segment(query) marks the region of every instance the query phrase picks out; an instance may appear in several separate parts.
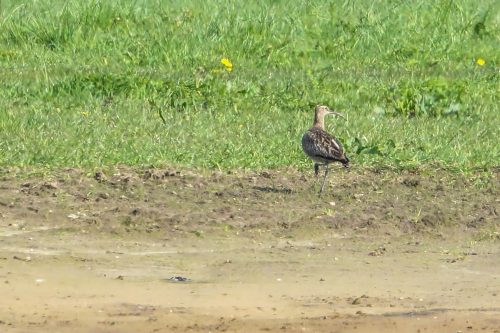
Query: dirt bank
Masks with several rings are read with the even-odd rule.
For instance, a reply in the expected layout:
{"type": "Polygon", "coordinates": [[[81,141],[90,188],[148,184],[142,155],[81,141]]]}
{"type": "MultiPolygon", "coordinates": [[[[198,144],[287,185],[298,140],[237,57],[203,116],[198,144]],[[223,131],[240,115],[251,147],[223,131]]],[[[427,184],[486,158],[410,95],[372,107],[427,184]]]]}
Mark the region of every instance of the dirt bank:
{"type": "Polygon", "coordinates": [[[132,169],[124,167],[87,174],[71,169],[40,175],[21,175],[13,170],[2,170],[0,187],[0,332],[259,332],[500,332],[500,238],[499,229],[500,195],[498,174],[461,176],[444,172],[422,173],[357,170],[333,172],[327,193],[319,199],[317,195],[318,185],[310,174],[292,170],[228,173],[170,169],[132,169]]]}

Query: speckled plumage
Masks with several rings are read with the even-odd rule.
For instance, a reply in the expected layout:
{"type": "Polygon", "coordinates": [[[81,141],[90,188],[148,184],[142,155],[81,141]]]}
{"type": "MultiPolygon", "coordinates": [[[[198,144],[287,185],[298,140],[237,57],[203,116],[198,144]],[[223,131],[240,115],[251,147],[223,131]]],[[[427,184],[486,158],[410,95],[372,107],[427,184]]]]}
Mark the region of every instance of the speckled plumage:
{"type": "Polygon", "coordinates": [[[313,127],[302,136],[302,147],[305,153],[315,162],[319,164],[328,164],[334,162],[339,162],[346,166],[349,164],[349,160],[345,154],[342,144],[333,136],[321,128],[313,127]]]}
{"type": "Polygon", "coordinates": [[[328,172],[328,164],[335,162],[340,162],[345,167],[349,167],[349,160],[345,153],[343,146],[336,138],[324,130],[324,117],[327,115],[334,115],[343,116],[333,111],[332,111],[326,106],[318,105],[315,110],[315,115],[313,127],[308,130],[302,137],[302,147],[306,155],[314,161],[314,166],[315,174],[318,175],[320,165],[326,165],[325,174],[320,191],[320,195],[322,193],[328,172]]]}

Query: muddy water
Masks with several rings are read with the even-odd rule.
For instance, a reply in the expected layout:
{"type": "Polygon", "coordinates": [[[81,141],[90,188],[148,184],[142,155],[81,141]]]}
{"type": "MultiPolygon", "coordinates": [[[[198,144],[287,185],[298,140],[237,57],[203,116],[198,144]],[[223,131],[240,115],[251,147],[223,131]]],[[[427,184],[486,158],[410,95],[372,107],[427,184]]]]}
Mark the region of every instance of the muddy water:
{"type": "Polygon", "coordinates": [[[103,181],[73,170],[40,178],[5,177],[0,190],[0,332],[336,332],[500,332],[500,238],[498,232],[498,183],[495,178],[483,186],[477,186],[477,178],[465,181],[443,173],[430,178],[412,174],[343,174],[332,180],[330,192],[324,198],[316,198],[313,180],[293,171],[269,172],[261,174],[205,175],[158,170],[144,172],[122,169],[111,174],[103,181]],[[187,281],[174,281],[171,277],[185,277],[187,281]]]}

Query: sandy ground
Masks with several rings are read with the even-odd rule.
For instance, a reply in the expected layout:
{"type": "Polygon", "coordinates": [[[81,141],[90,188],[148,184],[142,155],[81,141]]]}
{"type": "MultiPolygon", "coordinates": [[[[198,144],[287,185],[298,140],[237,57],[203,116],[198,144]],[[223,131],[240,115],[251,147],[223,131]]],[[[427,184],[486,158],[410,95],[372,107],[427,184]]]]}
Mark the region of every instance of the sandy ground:
{"type": "Polygon", "coordinates": [[[499,174],[461,176],[435,172],[430,175],[359,170],[337,171],[326,194],[319,199],[316,193],[318,186],[309,175],[287,170],[252,173],[206,173],[189,170],[171,170],[119,168],[87,174],[74,170],[63,170],[43,175],[21,175],[15,170],[2,170],[0,188],[0,332],[448,332],[500,332],[500,287],[499,174]],[[171,277],[183,277],[186,281],[177,281],[171,277]]]}

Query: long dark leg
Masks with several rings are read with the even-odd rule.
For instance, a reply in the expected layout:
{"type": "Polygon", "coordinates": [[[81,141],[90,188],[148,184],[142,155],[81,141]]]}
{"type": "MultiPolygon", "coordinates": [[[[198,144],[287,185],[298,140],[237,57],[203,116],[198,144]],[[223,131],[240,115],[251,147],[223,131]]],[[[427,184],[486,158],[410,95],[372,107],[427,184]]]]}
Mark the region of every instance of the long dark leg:
{"type": "Polygon", "coordinates": [[[323,193],[324,187],[328,173],[329,169],[328,171],[328,164],[326,164],[325,168],[325,172],[323,182],[321,186],[321,188],[319,193],[321,196],[322,191],[323,193]]]}
{"type": "Polygon", "coordinates": [[[313,186],[312,184],[312,188],[315,188],[317,185],[319,178],[320,164],[316,163],[314,163],[314,168],[315,180],[313,186]]]}
{"type": "Polygon", "coordinates": [[[314,164],[314,168],[315,176],[318,177],[319,171],[319,164],[315,163],[314,164]]]}

